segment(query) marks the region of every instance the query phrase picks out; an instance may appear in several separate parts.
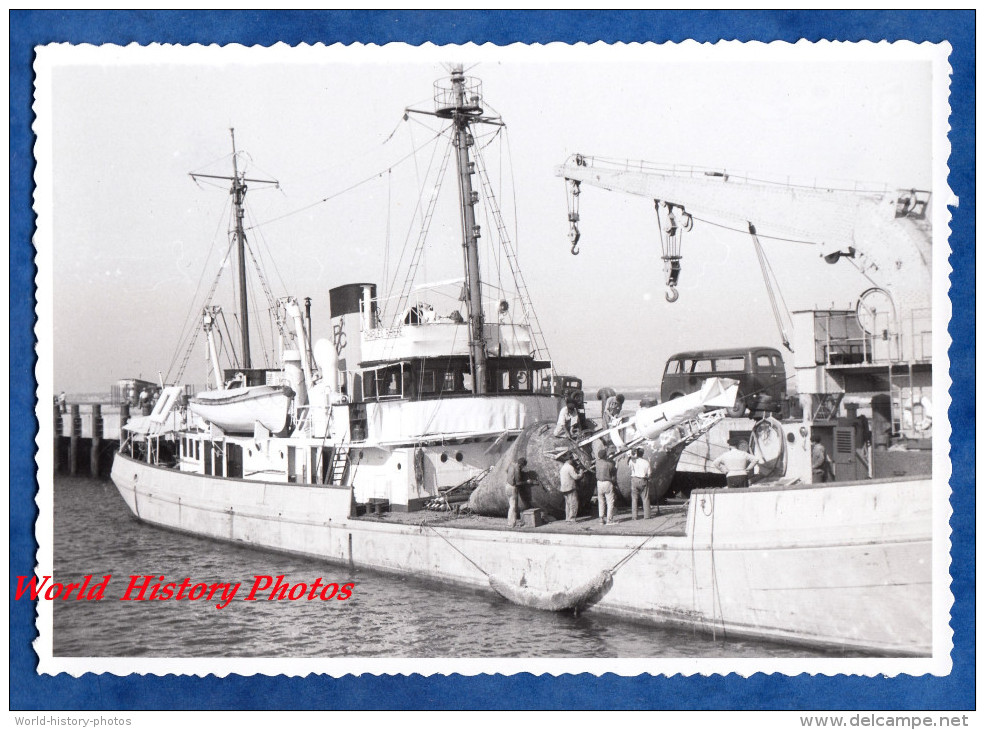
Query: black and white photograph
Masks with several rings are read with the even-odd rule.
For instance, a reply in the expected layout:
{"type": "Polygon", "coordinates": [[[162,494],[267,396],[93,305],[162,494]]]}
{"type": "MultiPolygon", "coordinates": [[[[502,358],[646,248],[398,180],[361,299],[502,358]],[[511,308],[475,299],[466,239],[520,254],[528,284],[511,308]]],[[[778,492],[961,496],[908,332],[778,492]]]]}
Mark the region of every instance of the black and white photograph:
{"type": "Polygon", "coordinates": [[[35,62],[38,394],[38,572],[15,580],[14,599],[37,599],[39,672],[149,674],[565,673],[942,675],[951,669],[948,236],[949,72],[947,43],[682,44],[457,46],[41,46],[35,62]]]}

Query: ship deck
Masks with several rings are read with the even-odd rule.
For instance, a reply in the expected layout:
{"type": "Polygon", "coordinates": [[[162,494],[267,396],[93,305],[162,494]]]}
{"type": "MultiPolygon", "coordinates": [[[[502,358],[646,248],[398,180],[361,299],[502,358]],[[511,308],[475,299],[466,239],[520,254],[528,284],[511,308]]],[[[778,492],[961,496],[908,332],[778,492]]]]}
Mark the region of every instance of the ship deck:
{"type": "Polygon", "coordinates": [[[602,525],[597,516],[580,516],[573,523],[562,520],[546,521],[538,527],[524,526],[509,529],[506,524],[506,518],[482,516],[470,513],[442,512],[431,511],[368,513],[357,518],[361,521],[411,525],[426,525],[465,529],[500,531],[507,530],[526,533],[549,534],[583,534],[651,536],[655,534],[673,536],[684,536],[687,513],[687,503],[682,500],[674,500],[659,506],[660,514],[656,514],[657,506],[652,507],[651,519],[638,519],[634,521],[628,511],[617,513],[612,525],[602,525]]]}

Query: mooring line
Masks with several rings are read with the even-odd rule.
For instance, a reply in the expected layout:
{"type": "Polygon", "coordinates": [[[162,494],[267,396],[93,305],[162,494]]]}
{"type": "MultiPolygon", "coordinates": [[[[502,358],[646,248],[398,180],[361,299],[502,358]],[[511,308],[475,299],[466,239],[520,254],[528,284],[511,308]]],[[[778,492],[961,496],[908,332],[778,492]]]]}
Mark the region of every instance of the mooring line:
{"type": "Polygon", "coordinates": [[[427,522],[418,523],[423,527],[426,527],[430,529],[477,569],[488,578],[492,576],[473,560],[427,522]]]}

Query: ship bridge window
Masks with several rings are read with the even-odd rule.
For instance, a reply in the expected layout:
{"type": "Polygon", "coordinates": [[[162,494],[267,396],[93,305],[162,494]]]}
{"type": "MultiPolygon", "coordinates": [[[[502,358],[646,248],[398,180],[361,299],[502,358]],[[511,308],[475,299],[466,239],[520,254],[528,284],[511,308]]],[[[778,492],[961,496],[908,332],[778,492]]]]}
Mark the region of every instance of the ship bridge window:
{"type": "Polygon", "coordinates": [[[531,379],[529,370],[525,368],[512,368],[510,369],[500,369],[496,372],[495,390],[499,392],[522,391],[529,391],[530,387],[531,379]]]}
{"type": "Polygon", "coordinates": [[[363,395],[365,400],[373,400],[394,399],[404,397],[413,391],[413,385],[412,370],[404,362],[365,372],[363,378],[363,395]]]}
{"type": "Polygon", "coordinates": [[[432,370],[421,370],[419,381],[420,391],[423,394],[432,394],[436,392],[436,373],[432,370]]]}

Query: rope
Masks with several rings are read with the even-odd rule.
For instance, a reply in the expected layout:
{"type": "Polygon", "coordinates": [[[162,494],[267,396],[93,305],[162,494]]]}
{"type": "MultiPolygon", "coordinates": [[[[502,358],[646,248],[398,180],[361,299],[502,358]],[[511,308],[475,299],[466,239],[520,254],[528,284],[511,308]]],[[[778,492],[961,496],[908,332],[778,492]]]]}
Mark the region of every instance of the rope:
{"type": "Polygon", "coordinates": [[[438,531],[436,529],[426,522],[421,522],[420,525],[430,529],[478,570],[489,579],[491,575],[481,567],[438,531]]]}
{"type": "Polygon", "coordinates": [[[755,252],[760,266],[773,314],[784,345],[789,348],[789,340],[782,321],[778,303],[771,282],[769,275],[770,270],[767,263],[765,253],[759,241],[755,230],[750,222],[749,229],[754,245],[755,252]]]}
{"type": "Polygon", "coordinates": [[[618,570],[637,554],[638,554],[647,543],[659,534],[659,531],[655,531],[642,542],[616,563],[607,571],[614,575],[618,570]]]}

